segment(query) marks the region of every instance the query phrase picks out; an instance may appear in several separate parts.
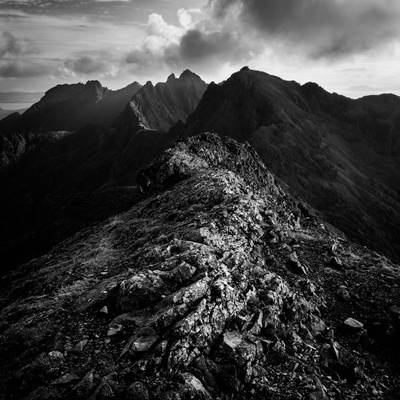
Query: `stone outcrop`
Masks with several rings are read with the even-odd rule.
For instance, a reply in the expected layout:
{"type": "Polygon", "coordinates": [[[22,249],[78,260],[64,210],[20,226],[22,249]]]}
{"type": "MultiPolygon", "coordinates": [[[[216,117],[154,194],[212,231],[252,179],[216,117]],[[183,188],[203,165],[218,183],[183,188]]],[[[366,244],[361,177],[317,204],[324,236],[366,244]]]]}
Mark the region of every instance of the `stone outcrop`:
{"type": "Polygon", "coordinates": [[[157,161],[140,173],[138,180],[147,197],[128,211],[78,233],[42,257],[33,260],[2,279],[0,324],[1,394],[6,399],[279,399],[399,398],[398,353],[400,268],[376,253],[352,243],[312,215],[312,210],[286,193],[249,145],[210,134],[203,134],[173,146],[157,161]]]}

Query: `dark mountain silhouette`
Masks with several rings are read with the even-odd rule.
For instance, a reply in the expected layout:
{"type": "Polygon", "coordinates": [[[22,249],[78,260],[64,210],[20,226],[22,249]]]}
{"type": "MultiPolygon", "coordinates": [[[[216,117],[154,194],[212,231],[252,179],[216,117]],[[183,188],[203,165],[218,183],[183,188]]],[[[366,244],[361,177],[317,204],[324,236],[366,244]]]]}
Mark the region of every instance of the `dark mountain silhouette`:
{"type": "MultiPolygon", "coordinates": [[[[89,81],[85,84],[59,85],[47,91],[40,101],[31,106],[18,120],[11,128],[11,131],[18,132],[23,132],[74,131],[82,128],[88,124],[96,124],[102,126],[110,126],[121,113],[129,100],[140,89],[141,85],[135,82],[122,89],[114,91],[105,88],[97,81],[89,81]]],[[[0,130],[5,130],[0,123],[0,130]]]]}
{"type": "Polygon", "coordinates": [[[210,84],[196,110],[189,118],[183,131],[186,136],[194,135],[204,131],[211,131],[230,136],[241,141],[248,141],[253,145],[269,168],[288,185],[291,192],[301,196],[322,213],[323,217],[354,239],[400,260],[400,98],[393,95],[369,96],[355,100],[327,92],[316,84],[310,83],[304,85],[283,80],[265,73],[244,68],[221,84],[210,84]]]}
{"type": "Polygon", "coordinates": [[[305,205],[296,201],[279,185],[251,146],[209,133],[176,144],[138,176],[145,199],[122,213],[82,231],[52,249],[49,253],[22,266],[1,280],[0,303],[0,360],[0,397],[16,399],[183,399],[273,399],[399,399],[400,267],[375,252],[354,244],[332,231],[324,221],[310,215],[305,205]]]}

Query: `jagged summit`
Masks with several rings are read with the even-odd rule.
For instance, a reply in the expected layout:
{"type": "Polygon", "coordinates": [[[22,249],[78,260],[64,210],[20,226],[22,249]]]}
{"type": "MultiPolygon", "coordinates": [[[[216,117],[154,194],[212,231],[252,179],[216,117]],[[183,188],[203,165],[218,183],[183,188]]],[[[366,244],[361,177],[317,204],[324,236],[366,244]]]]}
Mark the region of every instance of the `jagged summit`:
{"type": "Polygon", "coordinates": [[[172,73],[168,76],[167,81],[167,82],[169,81],[173,81],[177,79],[174,73],[172,73]]]}
{"type": "Polygon", "coordinates": [[[208,85],[197,75],[187,70],[182,73],[178,79],[173,73],[168,77],[166,82],[160,82],[154,85],[149,81],[135,95],[131,100],[127,110],[125,111],[122,124],[131,127],[139,127],[151,130],[158,130],[166,132],[175,124],[179,121],[185,122],[188,116],[194,111],[208,85]]]}
{"type": "Polygon", "coordinates": [[[85,84],[86,88],[87,87],[102,88],[102,84],[97,80],[88,80],[85,84]]]}
{"type": "Polygon", "coordinates": [[[186,69],[181,73],[180,78],[193,79],[198,79],[199,77],[199,75],[195,73],[188,69],[186,69]]]}
{"type": "Polygon", "coordinates": [[[386,259],[331,232],[322,221],[314,217],[279,186],[250,146],[211,134],[204,134],[176,144],[157,161],[140,173],[139,183],[148,197],[125,212],[79,233],[57,246],[45,256],[33,260],[3,279],[0,294],[0,354],[3,365],[0,390],[15,399],[171,399],[282,399],[297,398],[324,399],[339,393],[344,398],[398,399],[399,370],[393,360],[398,351],[399,315],[398,309],[400,277],[399,268],[386,259]]]}

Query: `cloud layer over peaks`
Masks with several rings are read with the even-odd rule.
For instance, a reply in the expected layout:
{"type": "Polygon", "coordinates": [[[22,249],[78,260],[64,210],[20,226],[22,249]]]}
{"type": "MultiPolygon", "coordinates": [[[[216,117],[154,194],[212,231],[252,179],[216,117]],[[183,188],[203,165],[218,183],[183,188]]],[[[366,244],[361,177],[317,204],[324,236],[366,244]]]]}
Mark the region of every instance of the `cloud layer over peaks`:
{"type": "Polygon", "coordinates": [[[322,57],[344,56],[354,53],[362,52],[400,38],[400,2],[396,0],[235,0],[211,0],[210,5],[216,18],[223,20],[226,16],[236,12],[238,23],[242,24],[242,30],[255,30],[263,39],[279,42],[306,52],[306,55],[317,58],[322,57]]]}

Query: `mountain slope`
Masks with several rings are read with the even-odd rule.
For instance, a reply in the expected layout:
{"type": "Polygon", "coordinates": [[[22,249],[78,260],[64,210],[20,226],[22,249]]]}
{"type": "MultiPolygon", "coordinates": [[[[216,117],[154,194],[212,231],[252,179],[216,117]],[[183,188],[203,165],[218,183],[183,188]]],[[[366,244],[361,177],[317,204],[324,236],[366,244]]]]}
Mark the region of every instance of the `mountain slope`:
{"type": "Polygon", "coordinates": [[[315,84],[300,85],[295,82],[289,82],[262,72],[254,71],[244,68],[220,85],[211,84],[204,95],[195,112],[190,116],[183,133],[188,136],[207,130],[215,131],[222,135],[228,135],[242,141],[247,140],[255,147],[268,167],[279,177],[287,183],[291,191],[307,200],[330,222],[347,233],[355,240],[381,250],[392,257],[400,260],[400,176],[398,172],[400,165],[400,98],[393,95],[372,96],[355,100],[327,92],[315,84]]]}
{"type": "Polygon", "coordinates": [[[209,134],[205,134],[175,145],[151,166],[140,173],[139,182],[148,197],[126,212],[81,232],[56,247],[48,254],[21,267],[2,280],[0,321],[1,393],[9,399],[213,399],[353,398],[396,399],[399,394],[398,354],[400,269],[386,259],[329,231],[322,221],[309,215],[305,206],[296,202],[278,185],[250,146],[209,134]]]}
{"type": "Polygon", "coordinates": [[[142,130],[129,130],[121,132],[115,129],[107,129],[95,126],[88,126],[74,133],[57,133],[53,132],[33,135],[24,135],[14,134],[9,137],[0,137],[0,151],[3,143],[5,150],[2,154],[14,154],[13,158],[4,157],[0,161],[8,162],[9,167],[0,172],[0,184],[2,188],[0,199],[0,257],[2,261],[0,275],[20,263],[41,255],[61,240],[89,224],[103,219],[132,205],[141,195],[136,183],[136,173],[160,153],[175,137],[161,132],[142,130]]]}
{"type": "Polygon", "coordinates": [[[207,87],[207,85],[199,76],[186,69],[177,79],[174,74],[170,75],[165,83],[158,83],[154,86],[151,82],[147,82],[137,93],[131,100],[126,111],[134,123],[147,129],[166,131],[179,121],[185,122],[188,116],[194,111],[207,87]]]}

